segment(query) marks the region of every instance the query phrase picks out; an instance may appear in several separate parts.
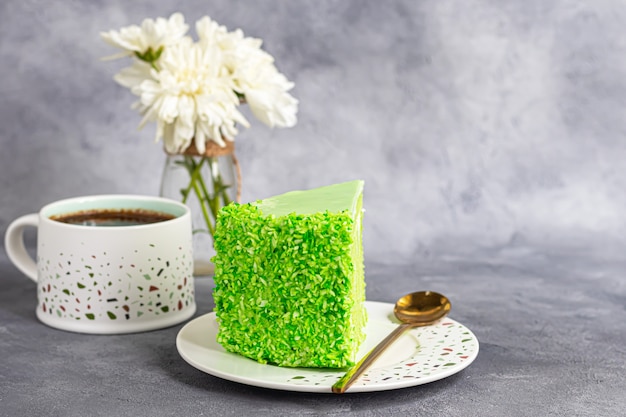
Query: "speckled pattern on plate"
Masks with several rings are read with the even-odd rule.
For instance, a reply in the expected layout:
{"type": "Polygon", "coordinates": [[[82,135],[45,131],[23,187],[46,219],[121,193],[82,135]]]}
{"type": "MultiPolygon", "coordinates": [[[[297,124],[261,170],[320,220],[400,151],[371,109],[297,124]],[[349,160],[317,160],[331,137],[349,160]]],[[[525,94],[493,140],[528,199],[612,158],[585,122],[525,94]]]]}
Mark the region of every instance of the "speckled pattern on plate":
{"type": "MultiPolygon", "coordinates": [[[[445,318],[434,325],[410,330],[400,337],[347,392],[364,392],[388,390],[418,385],[436,381],[461,371],[472,363],[479,351],[479,343],[474,334],[462,324],[450,318],[445,318]]],[[[302,368],[287,368],[261,364],[239,355],[226,352],[215,340],[218,328],[214,312],[195,318],[181,329],[176,340],[178,352],[186,362],[203,372],[232,381],[261,387],[292,391],[330,393],[332,385],[344,374],[346,370],[302,368]]],[[[393,316],[393,304],[366,301],[368,313],[367,338],[359,352],[360,357],[382,340],[398,323],[393,316]]]]}

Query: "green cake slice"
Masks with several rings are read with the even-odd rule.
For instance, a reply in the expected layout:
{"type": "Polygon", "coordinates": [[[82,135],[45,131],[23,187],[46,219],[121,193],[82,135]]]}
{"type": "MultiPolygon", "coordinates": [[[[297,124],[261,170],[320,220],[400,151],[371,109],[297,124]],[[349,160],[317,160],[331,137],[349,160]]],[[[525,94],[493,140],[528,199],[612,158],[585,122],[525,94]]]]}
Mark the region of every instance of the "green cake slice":
{"type": "Polygon", "coordinates": [[[261,362],[290,367],[316,367],[339,368],[353,365],[358,347],[365,338],[364,328],[367,320],[365,308],[365,287],[362,242],[362,207],[363,181],[357,180],[304,191],[295,191],[247,204],[231,204],[221,209],[218,215],[214,240],[216,255],[213,259],[215,266],[215,287],[213,293],[219,329],[217,340],[227,351],[234,352],[261,362]]]}

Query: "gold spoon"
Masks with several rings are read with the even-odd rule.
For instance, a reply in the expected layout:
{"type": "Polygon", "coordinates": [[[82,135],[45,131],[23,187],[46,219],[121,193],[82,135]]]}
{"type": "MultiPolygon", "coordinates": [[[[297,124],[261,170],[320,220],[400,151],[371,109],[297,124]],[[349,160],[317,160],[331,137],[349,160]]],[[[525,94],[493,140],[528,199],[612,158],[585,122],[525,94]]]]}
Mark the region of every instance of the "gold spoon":
{"type": "Polygon", "coordinates": [[[431,325],[447,315],[451,308],[451,304],[448,298],[438,293],[430,291],[421,291],[408,294],[400,298],[396,303],[394,307],[394,314],[402,323],[397,327],[390,334],[368,353],[340,379],[332,386],[332,393],[344,393],[379,356],[390,345],[407,329],[431,325]]]}

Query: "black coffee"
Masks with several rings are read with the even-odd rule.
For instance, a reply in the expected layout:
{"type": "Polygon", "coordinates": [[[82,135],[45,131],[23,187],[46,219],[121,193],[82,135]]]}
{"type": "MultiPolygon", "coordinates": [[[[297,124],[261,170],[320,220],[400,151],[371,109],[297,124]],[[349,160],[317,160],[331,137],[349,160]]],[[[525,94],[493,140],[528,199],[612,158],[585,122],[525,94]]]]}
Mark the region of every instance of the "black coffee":
{"type": "Polygon", "coordinates": [[[90,210],[51,216],[52,220],[70,224],[79,225],[105,227],[112,227],[142,225],[166,221],[175,218],[172,214],[143,209],[95,209],[90,210]]]}

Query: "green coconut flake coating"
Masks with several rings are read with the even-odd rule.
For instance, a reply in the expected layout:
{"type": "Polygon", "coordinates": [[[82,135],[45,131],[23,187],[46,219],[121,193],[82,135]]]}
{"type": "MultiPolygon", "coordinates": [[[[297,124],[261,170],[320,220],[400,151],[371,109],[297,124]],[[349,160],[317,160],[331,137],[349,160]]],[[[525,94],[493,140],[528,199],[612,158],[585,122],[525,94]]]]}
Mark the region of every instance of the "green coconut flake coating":
{"type": "Polygon", "coordinates": [[[364,304],[365,292],[361,228],[362,218],[362,181],[356,189],[355,203],[344,210],[300,214],[296,211],[283,215],[265,214],[260,203],[226,206],[219,212],[215,236],[215,282],[214,297],[219,327],[217,340],[227,351],[234,352],[261,362],[290,367],[316,367],[339,368],[353,365],[358,347],[365,338],[364,328],[367,320],[364,304]]]}

